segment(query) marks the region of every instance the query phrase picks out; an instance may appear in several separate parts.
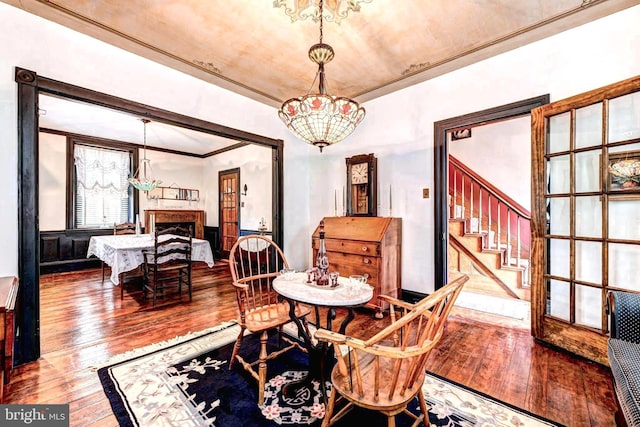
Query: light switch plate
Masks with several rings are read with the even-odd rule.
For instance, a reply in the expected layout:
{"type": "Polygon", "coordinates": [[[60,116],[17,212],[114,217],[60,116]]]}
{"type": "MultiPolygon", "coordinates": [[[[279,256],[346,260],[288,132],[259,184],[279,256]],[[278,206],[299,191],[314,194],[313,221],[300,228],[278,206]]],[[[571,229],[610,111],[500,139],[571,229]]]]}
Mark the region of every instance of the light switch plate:
{"type": "Polygon", "coordinates": [[[429,188],[423,188],[422,192],[423,196],[424,199],[428,199],[429,197],[429,188]]]}

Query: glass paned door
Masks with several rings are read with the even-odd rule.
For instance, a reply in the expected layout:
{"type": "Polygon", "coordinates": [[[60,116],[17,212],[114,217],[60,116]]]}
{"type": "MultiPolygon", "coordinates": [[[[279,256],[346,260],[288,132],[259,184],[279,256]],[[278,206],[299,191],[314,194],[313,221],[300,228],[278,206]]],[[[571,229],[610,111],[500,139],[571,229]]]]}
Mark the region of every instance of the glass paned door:
{"type": "Polygon", "coordinates": [[[219,189],[220,211],[219,215],[220,221],[221,254],[223,258],[228,257],[231,249],[239,237],[239,190],[240,192],[239,176],[240,172],[238,168],[226,171],[219,172],[219,189]]]}
{"type": "Polygon", "coordinates": [[[640,272],[640,196],[640,76],[600,89],[540,107],[532,111],[532,133],[534,141],[532,191],[534,195],[532,261],[532,332],[537,338],[607,365],[606,342],[608,335],[608,321],[605,309],[606,293],[612,289],[626,289],[640,292],[640,286],[635,285],[640,272]]]}

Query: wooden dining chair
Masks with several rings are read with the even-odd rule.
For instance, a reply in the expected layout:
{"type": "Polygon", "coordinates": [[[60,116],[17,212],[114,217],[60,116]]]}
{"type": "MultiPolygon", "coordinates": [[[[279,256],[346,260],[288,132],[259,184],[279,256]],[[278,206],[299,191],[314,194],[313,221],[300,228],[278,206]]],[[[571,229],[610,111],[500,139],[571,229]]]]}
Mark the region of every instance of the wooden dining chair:
{"type": "Polygon", "coordinates": [[[182,287],[186,285],[190,302],[192,298],[192,262],[191,258],[192,252],[192,232],[191,227],[187,228],[176,226],[160,230],[156,230],[154,234],[154,248],[143,251],[144,258],[143,267],[143,295],[146,300],[149,293],[153,294],[153,307],[156,307],[157,295],[160,293],[164,294],[166,288],[177,287],[178,295],[182,295],[182,287]]]}
{"type": "MultiPolygon", "coordinates": [[[[125,222],[120,224],[114,224],[113,229],[113,234],[116,235],[131,234],[135,234],[135,229],[136,227],[134,223],[130,222],[125,222]]],[[[104,284],[105,274],[105,264],[102,260],[102,284],[104,284]]]]}
{"type": "MultiPolygon", "coordinates": [[[[264,390],[267,377],[267,361],[295,347],[305,351],[299,343],[284,336],[282,332],[283,326],[291,321],[288,302],[279,297],[272,287],[272,280],[278,276],[281,269],[290,267],[283,252],[269,237],[262,235],[247,235],[239,238],[230,250],[229,265],[236,293],[239,316],[238,321],[241,328],[234,347],[229,366],[231,370],[236,360],[258,381],[258,404],[262,405],[264,401],[264,390]],[[244,335],[246,330],[260,335],[261,349],[257,360],[247,361],[239,354],[244,335]],[[270,349],[267,344],[269,331],[277,331],[279,335],[278,348],[270,349]]],[[[295,313],[298,318],[305,319],[310,310],[296,304],[295,313]]]]}
{"type": "Polygon", "coordinates": [[[332,388],[322,427],[331,425],[356,406],[381,412],[387,416],[388,427],[395,426],[395,415],[405,413],[413,419],[413,427],[421,423],[426,427],[430,426],[425,398],[421,391],[426,372],[425,365],[431,350],[442,337],[448,316],[468,276],[461,276],[415,304],[410,304],[392,297],[381,295],[381,299],[390,304],[390,324],[372,337],[364,340],[319,328],[315,334],[316,339],[330,343],[338,354],[337,362],[331,373],[332,388]],[[417,395],[421,414],[416,415],[407,410],[407,406],[417,395]],[[340,410],[335,410],[341,404],[340,410]]]}

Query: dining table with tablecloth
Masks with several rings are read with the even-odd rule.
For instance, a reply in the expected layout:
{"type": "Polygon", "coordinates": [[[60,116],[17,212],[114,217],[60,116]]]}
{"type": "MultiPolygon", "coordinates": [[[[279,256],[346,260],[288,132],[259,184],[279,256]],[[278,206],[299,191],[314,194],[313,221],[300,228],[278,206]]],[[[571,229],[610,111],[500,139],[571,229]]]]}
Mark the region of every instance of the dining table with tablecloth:
{"type": "MultiPolygon", "coordinates": [[[[129,234],[127,235],[115,235],[93,236],[90,239],[89,245],[87,253],[87,257],[95,256],[111,267],[111,271],[110,280],[116,285],[120,284],[120,274],[137,269],[144,261],[143,251],[155,248],[154,235],[150,234],[129,234]]],[[[208,267],[213,267],[214,263],[213,256],[210,244],[207,240],[192,238],[192,252],[191,257],[192,261],[199,261],[207,263],[208,267]]],[[[170,234],[159,236],[159,240],[172,238],[170,234]]]]}

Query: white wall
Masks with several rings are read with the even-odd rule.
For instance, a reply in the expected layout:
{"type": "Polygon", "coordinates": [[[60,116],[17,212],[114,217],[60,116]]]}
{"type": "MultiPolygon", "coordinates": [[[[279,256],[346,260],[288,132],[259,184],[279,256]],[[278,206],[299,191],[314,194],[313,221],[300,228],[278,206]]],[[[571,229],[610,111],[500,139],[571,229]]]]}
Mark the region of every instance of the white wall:
{"type": "Polygon", "coordinates": [[[471,137],[448,142],[449,153],[518,203],[523,207],[530,211],[531,201],[531,125],[530,116],[526,116],[472,128],[471,137]]]}
{"type": "Polygon", "coordinates": [[[64,230],[66,227],[66,206],[64,202],[66,195],[66,136],[41,132],[39,138],[39,153],[40,157],[39,168],[39,187],[40,231],[49,231],[64,230]]]}
{"type": "Polygon", "coordinates": [[[267,136],[285,139],[284,176],[284,210],[285,252],[295,266],[310,263],[310,236],[321,217],[333,214],[333,194],[345,184],[344,158],[356,154],[373,153],[379,158],[380,215],[388,215],[388,187],[393,187],[393,215],[403,218],[403,288],[426,293],[434,289],[433,232],[433,198],[422,200],[422,187],[433,188],[433,122],[548,93],[554,101],[640,74],[640,56],[636,53],[640,40],[640,5],[597,21],[366,103],[367,118],[347,141],[325,149],[322,154],[292,137],[283,127],[273,109],[74,32],[6,5],[0,4],[0,134],[5,155],[0,160],[0,181],[4,184],[0,200],[0,216],[5,244],[0,250],[0,275],[15,274],[17,269],[17,150],[15,65],[27,68],[49,77],[125,98],[267,136]]]}
{"type": "Polygon", "coordinates": [[[204,176],[204,186],[207,203],[206,208],[208,213],[206,223],[210,226],[219,226],[218,211],[219,207],[218,198],[218,172],[235,168],[240,168],[240,183],[241,189],[246,184],[248,189],[246,196],[240,195],[240,201],[244,204],[240,210],[240,225],[241,229],[257,230],[261,218],[265,219],[268,230],[272,231],[272,179],[271,148],[253,145],[250,145],[205,159],[204,176]]]}

